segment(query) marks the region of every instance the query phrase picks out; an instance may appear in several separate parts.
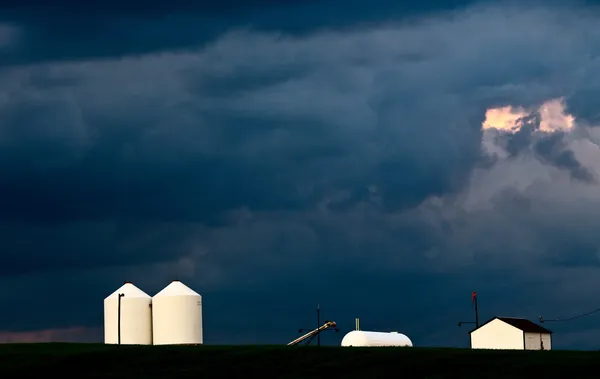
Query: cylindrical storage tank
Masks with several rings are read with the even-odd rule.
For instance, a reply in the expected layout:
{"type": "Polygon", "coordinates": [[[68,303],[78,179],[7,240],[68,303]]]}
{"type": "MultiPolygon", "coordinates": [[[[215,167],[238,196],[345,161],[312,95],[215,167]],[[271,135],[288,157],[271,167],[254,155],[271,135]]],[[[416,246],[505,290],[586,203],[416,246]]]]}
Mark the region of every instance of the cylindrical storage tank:
{"type": "Polygon", "coordinates": [[[197,293],[179,281],[174,281],[155,295],[152,299],[153,341],[155,345],[196,344],[203,344],[202,313],[202,297],[197,293]]]}
{"type": "Polygon", "coordinates": [[[411,340],[406,335],[395,332],[383,332],[361,331],[355,330],[346,334],[342,340],[341,346],[346,347],[354,346],[357,347],[412,347],[413,345],[411,340]]]}
{"type": "Polygon", "coordinates": [[[127,281],[123,286],[104,299],[104,339],[106,344],[118,344],[120,335],[120,343],[130,345],[152,345],[152,322],[151,297],[131,283],[127,281]]]}

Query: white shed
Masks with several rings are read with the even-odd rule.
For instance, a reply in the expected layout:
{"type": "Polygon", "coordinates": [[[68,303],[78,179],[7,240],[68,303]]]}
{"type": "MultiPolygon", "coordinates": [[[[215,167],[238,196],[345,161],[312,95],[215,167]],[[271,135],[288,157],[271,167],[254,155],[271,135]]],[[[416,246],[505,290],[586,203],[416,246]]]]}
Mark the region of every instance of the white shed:
{"type": "Polygon", "coordinates": [[[153,341],[155,345],[196,344],[203,344],[202,304],[202,297],[197,293],[179,281],[175,280],[152,298],[153,341]]]}
{"type": "Polygon", "coordinates": [[[130,282],[126,283],[106,298],[104,300],[104,338],[106,344],[115,344],[148,345],[152,345],[152,320],[151,297],[130,282]]]}
{"type": "Polygon", "coordinates": [[[346,334],[342,340],[341,346],[346,347],[390,347],[394,346],[399,347],[413,347],[412,342],[406,335],[395,332],[379,332],[355,330],[346,334]]]}
{"type": "Polygon", "coordinates": [[[495,317],[470,332],[471,348],[476,349],[496,349],[529,350],[551,350],[552,346],[551,331],[529,320],[521,318],[501,317],[495,317]]]}

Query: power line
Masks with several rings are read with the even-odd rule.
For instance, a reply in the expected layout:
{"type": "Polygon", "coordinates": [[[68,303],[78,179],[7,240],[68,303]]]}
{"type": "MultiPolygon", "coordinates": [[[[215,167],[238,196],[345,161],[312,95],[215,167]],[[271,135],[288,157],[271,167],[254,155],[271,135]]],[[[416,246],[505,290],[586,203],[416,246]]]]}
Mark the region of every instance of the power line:
{"type": "Polygon", "coordinates": [[[546,322],[565,322],[570,321],[587,316],[591,315],[595,313],[600,312],[600,308],[598,308],[591,311],[585,313],[570,317],[566,318],[560,318],[545,320],[540,315],[539,320],[541,323],[546,322]]]}

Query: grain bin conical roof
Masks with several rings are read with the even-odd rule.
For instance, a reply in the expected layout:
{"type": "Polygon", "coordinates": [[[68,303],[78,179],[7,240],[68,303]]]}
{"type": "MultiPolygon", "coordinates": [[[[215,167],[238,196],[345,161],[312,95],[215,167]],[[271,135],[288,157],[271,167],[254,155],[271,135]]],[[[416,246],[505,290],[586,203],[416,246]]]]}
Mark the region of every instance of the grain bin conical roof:
{"type": "Polygon", "coordinates": [[[131,283],[127,281],[125,284],[111,294],[106,299],[118,297],[119,294],[123,294],[129,298],[150,298],[150,296],[140,289],[131,283]]]}
{"type": "Polygon", "coordinates": [[[191,289],[181,282],[176,280],[160,291],[154,297],[182,296],[200,296],[199,294],[191,289]]]}

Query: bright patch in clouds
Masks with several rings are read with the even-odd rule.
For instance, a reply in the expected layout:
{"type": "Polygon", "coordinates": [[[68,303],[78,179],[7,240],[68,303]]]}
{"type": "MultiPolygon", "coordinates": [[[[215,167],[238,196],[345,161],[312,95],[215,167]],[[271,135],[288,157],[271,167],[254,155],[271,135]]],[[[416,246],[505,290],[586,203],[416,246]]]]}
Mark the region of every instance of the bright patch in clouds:
{"type": "Polygon", "coordinates": [[[563,98],[549,100],[541,105],[538,109],[530,110],[520,107],[515,107],[509,106],[497,108],[491,108],[486,111],[486,118],[483,124],[483,129],[495,129],[512,132],[518,131],[523,124],[522,119],[539,111],[540,119],[540,130],[544,132],[550,132],[572,130],[575,120],[573,116],[565,112],[565,106],[563,98]]]}

